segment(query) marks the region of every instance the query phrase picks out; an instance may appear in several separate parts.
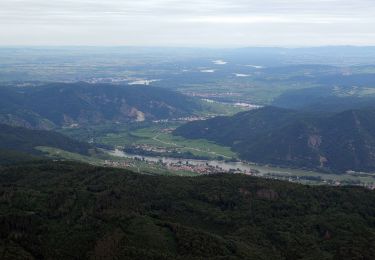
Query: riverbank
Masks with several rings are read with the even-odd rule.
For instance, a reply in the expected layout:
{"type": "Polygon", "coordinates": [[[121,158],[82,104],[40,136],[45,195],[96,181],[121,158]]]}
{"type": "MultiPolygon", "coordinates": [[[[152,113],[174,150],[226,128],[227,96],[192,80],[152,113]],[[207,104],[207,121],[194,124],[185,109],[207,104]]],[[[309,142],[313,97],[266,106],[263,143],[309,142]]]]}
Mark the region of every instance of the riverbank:
{"type": "MultiPolygon", "coordinates": [[[[198,167],[201,166],[207,166],[207,169],[215,169],[219,172],[224,172],[241,173],[259,177],[275,179],[306,184],[321,185],[325,184],[338,186],[343,185],[359,185],[369,187],[373,187],[375,182],[375,174],[369,173],[354,173],[330,174],[307,170],[276,167],[253,164],[245,162],[230,162],[215,160],[175,159],[177,158],[163,157],[144,156],[129,154],[117,149],[107,152],[110,156],[141,160],[145,162],[149,162],[162,164],[166,166],[172,165],[176,167],[181,164],[181,169],[186,170],[186,165],[198,167]]],[[[208,171],[207,173],[212,173],[212,171],[208,171]]],[[[175,168],[176,171],[179,168],[175,168]]]]}

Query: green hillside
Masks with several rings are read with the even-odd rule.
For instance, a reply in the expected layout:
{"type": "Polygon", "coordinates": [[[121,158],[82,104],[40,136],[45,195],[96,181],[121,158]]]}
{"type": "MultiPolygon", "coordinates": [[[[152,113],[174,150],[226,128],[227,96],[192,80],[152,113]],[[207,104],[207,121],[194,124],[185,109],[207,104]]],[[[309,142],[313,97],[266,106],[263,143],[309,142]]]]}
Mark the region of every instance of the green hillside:
{"type": "Polygon", "coordinates": [[[53,147],[72,152],[87,155],[92,147],[88,144],[73,140],[59,133],[42,130],[32,130],[20,127],[16,127],[0,124],[0,161],[7,162],[18,161],[35,156],[42,156],[41,152],[35,149],[35,147],[44,146],[53,147]]]}
{"type": "Polygon", "coordinates": [[[261,109],[240,113],[230,117],[220,117],[202,121],[198,121],[187,124],[175,130],[174,134],[195,139],[204,138],[228,146],[232,147],[233,151],[238,152],[243,159],[260,163],[313,168],[330,171],[343,172],[348,170],[365,171],[375,171],[375,110],[368,109],[358,110],[349,110],[335,114],[313,113],[301,112],[273,107],[266,107],[261,109]]]}
{"type": "Polygon", "coordinates": [[[375,191],[354,187],[312,187],[239,175],[212,175],[197,177],[176,177],[140,175],[124,170],[100,168],[79,164],[53,162],[40,164],[26,164],[0,169],[0,254],[2,259],[281,259],[375,259],[375,191]]]}
{"type": "Polygon", "coordinates": [[[108,122],[122,122],[175,118],[188,116],[201,109],[202,104],[196,100],[175,92],[161,88],[154,87],[140,86],[133,87],[127,86],[117,86],[106,84],[98,84],[76,83],[68,84],[56,83],[35,87],[18,88],[14,87],[0,88],[0,122],[14,125],[37,128],[48,129],[57,126],[69,126],[73,124],[87,125],[108,122]]]}

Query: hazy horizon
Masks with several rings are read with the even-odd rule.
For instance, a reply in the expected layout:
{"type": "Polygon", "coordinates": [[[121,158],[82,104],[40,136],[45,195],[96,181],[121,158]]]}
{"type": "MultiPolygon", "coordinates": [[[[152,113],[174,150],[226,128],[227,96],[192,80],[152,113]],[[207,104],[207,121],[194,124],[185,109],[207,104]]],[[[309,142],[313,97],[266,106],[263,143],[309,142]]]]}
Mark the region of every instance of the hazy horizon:
{"type": "Polygon", "coordinates": [[[238,0],[210,0],[185,2],[174,0],[148,0],[130,1],[110,0],[105,2],[96,0],[64,0],[57,2],[42,0],[1,0],[0,5],[0,32],[2,39],[0,46],[94,46],[178,47],[227,48],[250,47],[307,47],[330,46],[375,46],[375,3],[370,0],[255,0],[250,1],[238,0]]]}
{"type": "Polygon", "coordinates": [[[157,46],[159,45],[79,45],[81,44],[73,45],[63,45],[55,44],[57,45],[49,44],[50,45],[30,44],[27,45],[23,44],[4,44],[4,45],[0,43],[0,48],[133,48],[156,49],[211,49],[216,50],[225,49],[223,50],[240,49],[264,48],[271,49],[301,49],[334,48],[375,48],[375,44],[371,45],[349,45],[345,44],[339,45],[294,45],[284,45],[286,46],[278,45],[255,45],[233,46],[209,46],[201,45],[193,46],[163,45],[157,46]]]}

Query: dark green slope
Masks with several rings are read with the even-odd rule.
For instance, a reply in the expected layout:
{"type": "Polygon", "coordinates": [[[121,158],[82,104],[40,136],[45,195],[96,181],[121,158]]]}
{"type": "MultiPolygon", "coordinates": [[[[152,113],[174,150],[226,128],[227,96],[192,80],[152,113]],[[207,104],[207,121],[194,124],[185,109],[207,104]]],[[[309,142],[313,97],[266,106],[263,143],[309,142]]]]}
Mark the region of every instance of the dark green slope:
{"type": "Polygon", "coordinates": [[[68,84],[56,83],[38,87],[21,88],[6,88],[0,89],[5,94],[0,96],[0,117],[0,122],[11,124],[41,128],[74,124],[91,124],[107,122],[127,122],[133,120],[140,120],[145,118],[146,120],[176,118],[190,115],[201,108],[201,104],[196,100],[175,92],[161,88],[142,86],[133,87],[127,86],[117,86],[106,84],[98,84],[76,83],[68,84]]]}
{"type": "Polygon", "coordinates": [[[35,147],[40,146],[44,146],[53,147],[76,153],[84,154],[88,154],[90,148],[93,148],[88,144],[73,140],[61,134],[55,132],[42,130],[32,130],[20,127],[16,127],[0,124],[0,160],[7,161],[12,161],[12,157],[16,162],[18,158],[23,157],[27,154],[36,155],[42,155],[42,153],[36,150],[35,147]]]}
{"type": "Polygon", "coordinates": [[[141,175],[118,169],[98,168],[80,164],[50,163],[22,165],[0,169],[0,254],[3,259],[268,259],[375,259],[375,191],[352,187],[312,187],[239,175],[215,175],[189,178],[141,175]]]}
{"type": "Polygon", "coordinates": [[[262,109],[241,113],[231,117],[224,117],[190,123],[175,130],[175,134],[190,138],[203,138],[232,147],[233,150],[239,153],[241,157],[247,160],[261,163],[305,167],[340,172],[350,170],[375,171],[375,110],[350,110],[335,114],[323,114],[300,112],[272,107],[267,107],[262,109]]]}
{"type": "Polygon", "coordinates": [[[346,169],[372,171],[375,169],[375,110],[351,110],[340,113],[324,121],[321,125],[322,132],[325,138],[322,142],[320,149],[331,159],[329,165],[333,168],[345,170],[346,169]]]}
{"type": "Polygon", "coordinates": [[[49,129],[53,127],[53,123],[45,119],[33,111],[25,105],[28,102],[26,97],[23,92],[18,89],[6,87],[0,87],[0,123],[25,127],[30,128],[49,129]]]}
{"type": "Polygon", "coordinates": [[[174,133],[178,135],[182,135],[185,137],[194,139],[197,138],[203,138],[215,141],[227,145],[231,145],[242,142],[245,140],[255,138],[260,134],[282,126],[299,115],[293,110],[282,109],[274,107],[264,107],[266,108],[239,113],[233,116],[216,117],[208,120],[200,121],[195,121],[184,125],[176,129],[174,133]]]}
{"type": "Polygon", "coordinates": [[[6,150],[0,149],[0,168],[2,164],[3,165],[8,165],[22,163],[44,159],[41,156],[37,155],[13,150],[5,149],[6,150]]]}

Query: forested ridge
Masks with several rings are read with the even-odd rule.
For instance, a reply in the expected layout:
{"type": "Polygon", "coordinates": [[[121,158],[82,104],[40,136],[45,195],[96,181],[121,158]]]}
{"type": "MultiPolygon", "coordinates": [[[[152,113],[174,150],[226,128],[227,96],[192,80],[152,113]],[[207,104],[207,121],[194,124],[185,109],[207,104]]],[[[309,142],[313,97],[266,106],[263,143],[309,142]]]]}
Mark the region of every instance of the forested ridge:
{"type": "Polygon", "coordinates": [[[156,87],[138,86],[134,87],[130,86],[119,86],[108,84],[90,84],[82,82],[75,83],[52,83],[27,88],[4,87],[0,86],[0,122],[7,124],[42,129],[51,129],[74,124],[85,125],[99,124],[107,122],[119,122],[123,123],[134,121],[175,118],[192,115],[198,110],[202,109],[202,104],[197,100],[173,91],[156,87]]]}
{"type": "Polygon", "coordinates": [[[219,174],[196,177],[181,177],[142,175],[125,170],[95,167],[79,163],[48,161],[0,168],[0,258],[5,259],[375,259],[375,192],[358,187],[307,186],[240,175],[219,174]]]}
{"type": "Polygon", "coordinates": [[[191,122],[176,129],[174,134],[189,138],[197,139],[204,138],[230,147],[244,159],[252,162],[317,169],[324,171],[342,173],[349,170],[362,171],[375,171],[375,109],[351,109],[336,113],[317,113],[273,107],[265,107],[263,108],[239,113],[229,117],[218,117],[208,120],[191,122]]]}
{"type": "Polygon", "coordinates": [[[13,127],[8,125],[0,124],[0,164],[5,157],[8,161],[13,157],[17,161],[17,157],[32,157],[32,155],[40,156],[43,154],[35,148],[39,146],[44,146],[53,147],[68,151],[87,155],[89,153],[89,149],[93,149],[93,147],[86,143],[74,140],[57,132],[41,130],[32,130],[21,127],[13,127]]]}

